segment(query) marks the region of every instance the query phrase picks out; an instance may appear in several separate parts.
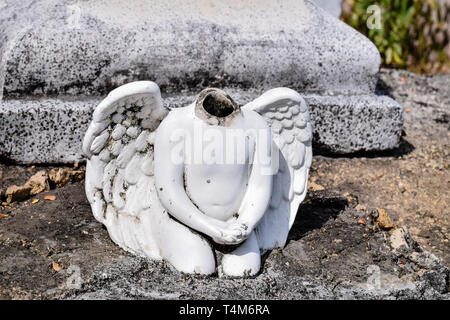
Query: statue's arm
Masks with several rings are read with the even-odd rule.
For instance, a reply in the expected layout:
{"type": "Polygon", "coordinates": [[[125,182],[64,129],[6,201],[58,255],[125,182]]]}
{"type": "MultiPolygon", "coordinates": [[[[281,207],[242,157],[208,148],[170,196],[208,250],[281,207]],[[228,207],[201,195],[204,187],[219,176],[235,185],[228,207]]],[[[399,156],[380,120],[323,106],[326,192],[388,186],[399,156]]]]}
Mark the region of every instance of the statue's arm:
{"type": "Polygon", "coordinates": [[[255,140],[254,159],[250,175],[247,189],[239,210],[237,221],[247,227],[246,232],[247,236],[251,233],[263,216],[269,204],[272,192],[273,177],[272,172],[272,161],[271,148],[272,138],[270,128],[264,119],[258,115],[253,114],[252,119],[257,125],[257,135],[255,140]]]}
{"type": "Polygon", "coordinates": [[[221,233],[218,227],[220,224],[213,220],[217,220],[204,215],[192,202],[185,191],[184,184],[184,140],[181,138],[183,127],[182,121],[179,121],[175,115],[169,114],[157,129],[154,144],[154,165],[155,187],[162,205],[168,210],[169,214],[182,223],[196,230],[213,238],[221,237],[221,233]]]}

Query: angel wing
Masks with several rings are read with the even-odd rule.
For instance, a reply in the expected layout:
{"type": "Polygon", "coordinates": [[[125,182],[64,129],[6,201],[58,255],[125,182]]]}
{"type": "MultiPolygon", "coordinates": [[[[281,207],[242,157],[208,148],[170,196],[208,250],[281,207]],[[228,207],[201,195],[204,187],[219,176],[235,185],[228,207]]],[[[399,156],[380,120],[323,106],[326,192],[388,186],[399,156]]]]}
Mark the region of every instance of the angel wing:
{"type": "Polygon", "coordinates": [[[154,185],[153,170],[153,142],[155,131],[168,112],[163,106],[159,88],[155,83],[148,81],[140,81],[124,85],[112,91],[96,108],[93,114],[93,119],[88,129],[83,142],[83,151],[88,156],[85,189],[95,218],[106,226],[113,241],[126,250],[139,255],[157,259],[161,258],[154,232],[150,226],[160,223],[162,219],[169,219],[157,196],[154,185]]]}
{"type": "Polygon", "coordinates": [[[309,112],[306,102],[296,91],[286,88],[277,88],[268,91],[242,108],[249,108],[263,116],[270,126],[275,144],[272,154],[278,156],[278,170],[273,179],[273,191],[268,208],[256,229],[256,233],[260,247],[264,250],[284,246],[287,239],[288,233],[293,224],[300,204],[306,196],[308,175],[312,159],[312,129],[309,112]]]}

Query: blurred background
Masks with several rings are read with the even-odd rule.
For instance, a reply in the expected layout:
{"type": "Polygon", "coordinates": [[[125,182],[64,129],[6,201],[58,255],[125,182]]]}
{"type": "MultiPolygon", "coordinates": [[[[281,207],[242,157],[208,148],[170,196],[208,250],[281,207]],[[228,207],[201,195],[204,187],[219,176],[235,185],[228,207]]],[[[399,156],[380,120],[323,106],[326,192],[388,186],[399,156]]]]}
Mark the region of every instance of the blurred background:
{"type": "MultiPolygon", "coordinates": [[[[358,30],[372,41],[377,47],[381,54],[384,67],[405,69],[420,74],[450,73],[450,0],[343,0],[341,4],[341,11],[340,16],[341,20],[358,30]]],[[[318,1],[319,6],[326,1],[318,1]]]]}

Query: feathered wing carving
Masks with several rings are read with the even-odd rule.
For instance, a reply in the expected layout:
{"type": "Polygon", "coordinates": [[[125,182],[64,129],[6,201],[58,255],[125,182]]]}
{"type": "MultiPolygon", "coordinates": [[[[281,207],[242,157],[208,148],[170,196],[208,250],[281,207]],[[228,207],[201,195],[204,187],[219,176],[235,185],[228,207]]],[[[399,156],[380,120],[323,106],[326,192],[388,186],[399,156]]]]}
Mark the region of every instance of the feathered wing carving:
{"type": "Polygon", "coordinates": [[[273,191],[269,206],[257,227],[256,232],[260,248],[264,250],[284,246],[290,229],[295,219],[300,204],[306,196],[308,175],[312,159],[312,129],[309,112],[306,102],[296,91],[286,88],[277,88],[268,91],[258,98],[243,107],[252,109],[262,115],[270,125],[275,145],[273,150],[278,153],[278,164],[279,168],[273,179],[273,191]]]}
{"type": "Polygon", "coordinates": [[[112,91],[96,108],[93,114],[93,119],[83,140],[83,151],[88,157],[85,189],[95,218],[106,226],[113,241],[126,250],[142,256],[158,259],[162,258],[152,225],[157,225],[169,218],[159,200],[154,186],[153,169],[153,142],[155,131],[168,112],[163,106],[159,88],[155,83],[148,81],[139,81],[124,85],[112,91]]]}

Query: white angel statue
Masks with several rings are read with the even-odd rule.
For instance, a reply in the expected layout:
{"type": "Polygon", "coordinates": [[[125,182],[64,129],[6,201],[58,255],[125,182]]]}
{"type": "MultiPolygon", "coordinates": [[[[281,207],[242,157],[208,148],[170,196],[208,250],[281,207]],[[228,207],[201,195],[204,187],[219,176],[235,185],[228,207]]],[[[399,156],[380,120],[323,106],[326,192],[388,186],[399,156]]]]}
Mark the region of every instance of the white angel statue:
{"type": "Polygon", "coordinates": [[[304,100],[296,91],[286,88],[272,89],[241,108],[222,90],[211,88],[202,91],[195,102],[188,106],[168,110],[164,108],[159,88],[153,81],[139,81],[124,85],[112,91],[95,109],[92,120],[83,142],[83,150],[88,158],[86,172],[86,193],[95,218],[106,226],[112,240],[125,250],[150,259],[164,259],[180,271],[206,275],[216,273],[227,276],[255,276],[261,268],[261,252],[278,247],[283,247],[300,205],[306,195],[308,174],[312,158],[312,131],[308,109],[304,100]]]}

